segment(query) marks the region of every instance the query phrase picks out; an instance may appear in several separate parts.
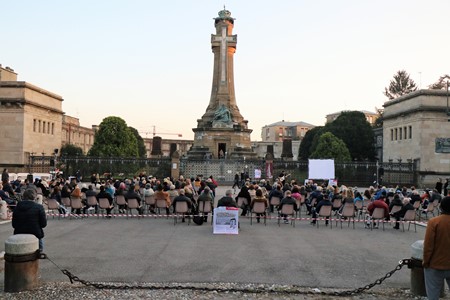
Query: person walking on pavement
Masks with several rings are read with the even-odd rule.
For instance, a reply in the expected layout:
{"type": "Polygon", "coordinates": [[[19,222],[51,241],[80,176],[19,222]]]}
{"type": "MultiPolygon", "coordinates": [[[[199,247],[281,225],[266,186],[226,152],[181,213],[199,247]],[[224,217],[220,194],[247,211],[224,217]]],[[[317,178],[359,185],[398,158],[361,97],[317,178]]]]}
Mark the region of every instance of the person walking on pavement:
{"type": "Polygon", "coordinates": [[[435,300],[439,299],[440,293],[444,283],[444,278],[446,281],[448,286],[450,287],[450,258],[449,254],[450,244],[450,197],[447,196],[441,200],[441,215],[428,221],[425,235],[423,255],[423,265],[424,269],[426,293],[429,300],[435,300]]]}

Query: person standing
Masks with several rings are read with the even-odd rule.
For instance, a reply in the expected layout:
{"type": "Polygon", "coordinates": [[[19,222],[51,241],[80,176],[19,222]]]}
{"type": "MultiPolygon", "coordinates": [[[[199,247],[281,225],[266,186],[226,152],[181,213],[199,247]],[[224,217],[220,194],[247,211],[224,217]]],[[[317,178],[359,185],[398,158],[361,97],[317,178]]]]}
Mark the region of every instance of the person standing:
{"type": "MultiPolygon", "coordinates": [[[[436,183],[435,188],[439,194],[442,194],[443,183],[442,182],[442,178],[438,178],[438,181],[436,183]]],[[[446,194],[445,196],[447,196],[446,194]]]]}
{"type": "Polygon", "coordinates": [[[3,182],[5,181],[9,182],[9,176],[8,169],[5,168],[2,173],[1,181],[3,182]]]}
{"type": "Polygon", "coordinates": [[[445,280],[450,288],[450,258],[449,254],[450,244],[450,196],[445,196],[441,202],[441,215],[428,221],[424,242],[423,259],[423,264],[424,270],[426,291],[428,299],[433,300],[439,299],[440,292],[445,280]]]}
{"type": "Polygon", "coordinates": [[[44,207],[34,201],[34,194],[32,190],[25,190],[25,191],[22,197],[22,201],[19,201],[13,213],[12,224],[13,229],[14,227],[14,234],[32,234],[36,236],[39,240],[39,249],[42,253],[43,249],[44,243],[43,244],[44,233],[42,228],[46,228],[47,222],[44,207]]]}

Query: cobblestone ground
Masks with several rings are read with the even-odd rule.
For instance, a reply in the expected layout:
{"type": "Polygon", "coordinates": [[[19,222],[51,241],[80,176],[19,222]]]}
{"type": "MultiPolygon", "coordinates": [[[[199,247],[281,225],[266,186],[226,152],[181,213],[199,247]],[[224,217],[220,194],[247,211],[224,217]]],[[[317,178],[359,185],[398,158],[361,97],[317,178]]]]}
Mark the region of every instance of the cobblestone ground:
{"type": "MultiPolygon", "coordinates": [[[[187,285],[199,288],[207,288],[212,290],[206,291],[194,289],[165,289],[161,290],[149,289],[134,289],[122,290],[98,289],[91,287],[87,287],[80,284],[72,284],[65,282],[59,283],[47,283],[43,284],[36,290],[17,293],[8,293],[0,292],[0,299],[32,299],[37,300],[52,299],[281,299],[370,299],[426,299],[426,297],[412,296],[408,290],[398,289],[379,289],[375,291],[367,292],[352,296],[331,296],[320,294],[320,292],[331,293],[339,291],[331,289],[319,290],[306,287],[302,288],[294,287],[300,292],[296,294],[284,293],[281,291],[290,291],[293,287],[282,285],[227,284],[202,284],[196,283],[187,285]],[[223,288],[228,289],[266,289],[271,291],[259,293],[231,291],[219,291],[223,288]],[[281,292],[271,292],[276,290],[281,292]]],[[[448,294],[444,299],[450,299],[448,294]]],[[[153,287],[158,287],[158,284],[154,284],[153,287]]]]}

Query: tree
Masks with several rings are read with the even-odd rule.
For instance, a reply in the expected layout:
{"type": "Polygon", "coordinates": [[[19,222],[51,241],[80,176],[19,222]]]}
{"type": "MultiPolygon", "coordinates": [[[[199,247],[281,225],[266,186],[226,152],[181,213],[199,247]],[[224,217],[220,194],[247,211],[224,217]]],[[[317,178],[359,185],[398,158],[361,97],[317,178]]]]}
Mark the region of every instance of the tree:
{"type": "Polygon", "coordinates": [[[106,118],[100,123],[99,128],[95,135],[94,143],[88,154],[90,156],[110,157],[114,156],[119,157],[138,157],[138,145],[137,140],[133,133],[129,128],[124,120],[119,117],[111,116],[106,118]]]}
{"type": "Polygon", "coordinates": [[[323,126],[317,126],[307,131],[300,144],[298,158],[304,160],[308,159],[312,151],[312,146],[314,138],[321,129],[323,129],[323,126]]]}
{"type": "Polygon", "coordinates": [[[335,136],[331,132],[326,132],[319,137],[317,146],[313,153],[311,154],[310,158],[323,159],[333,159],[337,162],[342,162],[351,161],[350,153],[347,147],[343,141],[335,136]]]}
{"type": "Polygon", "coordinates": [[[384,95],[385,95],[391,100],[396,98],[410,93],[417,90],[417,87],[415,83],[410,77],[408,73],[404,70],[400,70],[395,74],[393,80],[390,81],[389,87],[385,89],[384,95]]]}
{"type": "Polygon", "coordinates": [[[374,136],[372,127],[362,112],[358,111],[343,111],[333,122],[326,124],[324,131],[326,132],[330,132],[335,136],[343,141],[347,147],[353,160],[363,160],[367,159],[372,160],[375,158],[374,141],[374,136]]]}
{"type": "Polygon", "coordinates": [[[447,85],[450,80],[450,76],[448,74],[444,74],[446,75],[441,76],[436,82],[428,86],[429,89],[440,90],[447,90],[447,85]]]}
{"type": "Polygon", "coordinates": [[[138,146],[138,157],[143,158],[145,158],[147,154],[147,152],[144,141],[140,134],[139,133],[135,128],[131,127],[129,127],[133,134],[136,138],[138,146]]]}
{"type": "Polygon", "coordinates": [[[83,151],[82,148],[72,144],[66,144],[61,147],[61,156],[71,157],[76,156],[81,156],[83,155],[83,151]]]}

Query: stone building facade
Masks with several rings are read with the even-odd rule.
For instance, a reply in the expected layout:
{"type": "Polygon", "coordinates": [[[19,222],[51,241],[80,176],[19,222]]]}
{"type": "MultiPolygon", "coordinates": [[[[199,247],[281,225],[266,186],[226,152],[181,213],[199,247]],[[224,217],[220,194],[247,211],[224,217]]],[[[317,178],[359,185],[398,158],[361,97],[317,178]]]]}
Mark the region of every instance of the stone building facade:
{"type": "Polygon", "coordinates": [[[301,141],[305,135],[307,131],[315,127],[315,125],[300,121],[298,122],[287,122],[283,120],[282,121],[273,123],[268,125],[265,125],[262,129],[261,134],[262,142],[282,142],[284,138],[289,138],[293,140],[297,140],[301,141]]]}
{"type": "Polygon", "coordinates": [[[415,161],[419,177],[418,180],[419,185],[423,187],[433,187],[439,177],[450,177],[450,129],[448,101],[448,92],[441,90],[419,90],[406,95],[389,101],[384,104],[383,122],[383,162],[388,162],[415,161]]]}
{"type": "Polygon", "coordinates": [[[94,142],[95,130],[95,125],[93,128],[89,128],[80,126],[80,122],[78,118],[72,117],[64,114],[62,125],[62,140],[61,142],[62,146],[67,144],[71,144],[81,148],[83,150],[83,154],[87,154],[94,142]]]}
{"type": "Polygon", "coordinates": [[[48,156],[53,154],[61,145],[61,127],[63,115],[62,106],[63,97],[26,82],[17,80],[17,74],[9,67],[4,68],[0,66],[0,119],[1,124],[0,165],[9,168],[11,171],[22,168],[29,163],[30,156],[48,156]]]}

